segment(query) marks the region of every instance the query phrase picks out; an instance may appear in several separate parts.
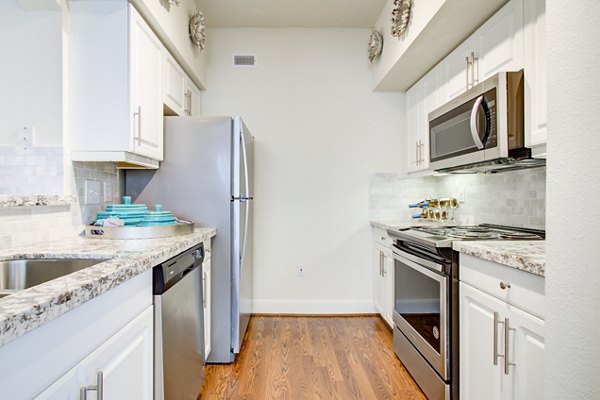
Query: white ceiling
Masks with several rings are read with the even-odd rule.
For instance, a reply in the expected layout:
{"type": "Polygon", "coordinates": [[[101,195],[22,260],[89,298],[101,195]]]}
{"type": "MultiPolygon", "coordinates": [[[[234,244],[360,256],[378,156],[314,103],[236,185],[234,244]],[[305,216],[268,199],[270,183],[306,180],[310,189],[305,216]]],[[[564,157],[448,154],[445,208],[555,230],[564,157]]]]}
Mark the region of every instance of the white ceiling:
{"type": "Polygon", "coordinates": [[[312,28],[317,27],[370,28],[374,25],[384,6],[386,0],[195,0],[199,8],[204,14],[204,22],[207,27],[281,27],[312,28]]]}

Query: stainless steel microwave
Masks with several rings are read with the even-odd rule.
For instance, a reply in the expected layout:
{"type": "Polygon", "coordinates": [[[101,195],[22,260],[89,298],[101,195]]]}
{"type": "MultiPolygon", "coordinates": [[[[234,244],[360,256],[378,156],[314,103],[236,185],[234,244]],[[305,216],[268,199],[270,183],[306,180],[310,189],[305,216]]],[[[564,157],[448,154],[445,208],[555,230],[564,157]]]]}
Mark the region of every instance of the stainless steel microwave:
{"type": "Polygon", "coordinates": [[[501,72],[480,83],[429,114],[430,166],[435,171],[453,173],[494,172],[503,169],[513,169],[535,166],[546,161],[531,159],[531,151],[524,146],[524,87],[523,70],[515,72],[501,72]]]}

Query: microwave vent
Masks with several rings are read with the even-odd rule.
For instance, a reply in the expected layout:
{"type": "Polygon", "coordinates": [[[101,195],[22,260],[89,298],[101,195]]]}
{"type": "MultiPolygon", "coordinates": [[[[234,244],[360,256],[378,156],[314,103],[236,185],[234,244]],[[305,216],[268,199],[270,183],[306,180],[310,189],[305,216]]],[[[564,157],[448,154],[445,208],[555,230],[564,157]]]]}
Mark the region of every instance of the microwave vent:
{"type": "Polygon", "coordinates": [[[233,54],[233,67],[236,68],[256,68],[257,63],[256,56],[255,54],[233,54]]]}

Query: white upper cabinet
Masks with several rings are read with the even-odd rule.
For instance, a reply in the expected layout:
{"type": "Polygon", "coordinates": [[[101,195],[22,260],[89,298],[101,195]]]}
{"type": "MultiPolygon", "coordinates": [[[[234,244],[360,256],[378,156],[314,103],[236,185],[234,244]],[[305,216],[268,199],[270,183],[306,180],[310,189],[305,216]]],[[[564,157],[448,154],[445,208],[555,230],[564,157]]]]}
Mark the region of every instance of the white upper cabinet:
{"type": "Polygon", "coordinates": [[[184,115],[186,106],[186,79],[187,81],[186,75],[174,58],[165,50],[164,77],[164,104],[170,111],[165,110],[165,114],[174,115],[184,115]]]}
{"type": "Polygon", "coordinates": [[[130,0],[153,29],[164,44],[166,48],[196,86],[202,89],[206,88],[206,50],[201,50],[191,40],[189,34],[189,22],[197,7],[195,0],[181,0],[179,6],[173,5],[166,0],[130,0]]]}
{"type": "Polygon", "coordinates": [[[409,173],[428,170],[429,166],[429,121],[428,116],[430,112],[434,110],[442,104],[444,87],[442,83],[442,69],[440,64],[434,68],[410,89],[407,92],[406,98],[407,112],[407,154],[409,162],[407,170],[409,173]]]}
{"type": "Polygon", "coordinates": [[[512,0],[495,14],[472,35],[459,46],[448,56],[442,62],[443,74],[446,85],[444,96],[445,101],[450,100],[475,85],[501,71],[514,71],[522,69],[524,64],[523,11],[523,0],[512,0]]]}
{"type": "Polygon", "coordinates": [[[134,144],[134,153],[146,156],[156,160],[163,159],[162,82],[163,77],[162,70],[163,48],[161,43],[138,13],[130,5],[129,9],[130,45],[131,103],[131,113],[134,117],[133,123],[135,139],[134,144]]]}
{"type": "Polygon", "coordinates": [[[479,63],[475,63],[475,77],[480,82],[501,71],[517,71],[523,68],[523,0],[512,0],[498,12],[478,30],[477,41],[477,48],[480,55],[479,63]]]}
{"type": "Polygon", "coordinates": [[[70,3],[70,122],[72,158],[76,161],[113,161],[122,166],[156,168],[163,155],[163,126],[162,122],[163,108],[163,48],[159,40],[134,8],[126,3],[116,2],[79,1],[70,3]]]}
{"type": "Polygon", "coordinates": [[[189,116],[199,116],[201,113],[201,102],[200,100],[201,92],[176,61],[165,49],[164,54],[164,102],[166,115],[189,116]]]}
{"type": "Polygon", "coordinates": [[[524,77],[525,83],[525,145],[533,149],[534,154],[545,154],[545,147],[547,136],[547,84],[546,61],[546,35],[545,0],[527,0],[525,4],[524,12],[525,22],[524,34],[525,38],[525,73],[524,77]]]}

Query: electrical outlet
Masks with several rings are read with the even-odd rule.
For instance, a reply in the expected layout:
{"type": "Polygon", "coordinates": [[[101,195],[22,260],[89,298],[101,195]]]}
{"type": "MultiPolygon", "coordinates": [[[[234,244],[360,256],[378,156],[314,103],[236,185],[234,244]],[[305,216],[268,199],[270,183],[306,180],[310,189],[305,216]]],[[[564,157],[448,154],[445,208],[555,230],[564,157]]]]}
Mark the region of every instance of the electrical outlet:
{"type": "Polygon", "coordinates": [[[101,186],[101,182],[94,180],[85,180],[85,205],[96,205],[100,204],[101,196],[100,197],[101,186]]]}
{"type": "Polygon", "coordinates": [[[16,150],[17,154],[22,155],[30,154],[32,152],[33,144],[33,127],[29,127],[25,126],[18,129],[17,134],[17,141],[16,146],[17,146],[16,150]]]}
{"type": "Polygon", "coordinates": [[[465,188],[461,188],[459,192],[457,194],[457,199],[459,203],[464,203],[465,201],[465,188]]]}
{"type": "Polygon", "coordinates": [[[304,264],[303,263],[299,263],[298,265],[297,263],[297,276],[300,277],[304,277],[305,272],[304,268],[304,264]]]}

